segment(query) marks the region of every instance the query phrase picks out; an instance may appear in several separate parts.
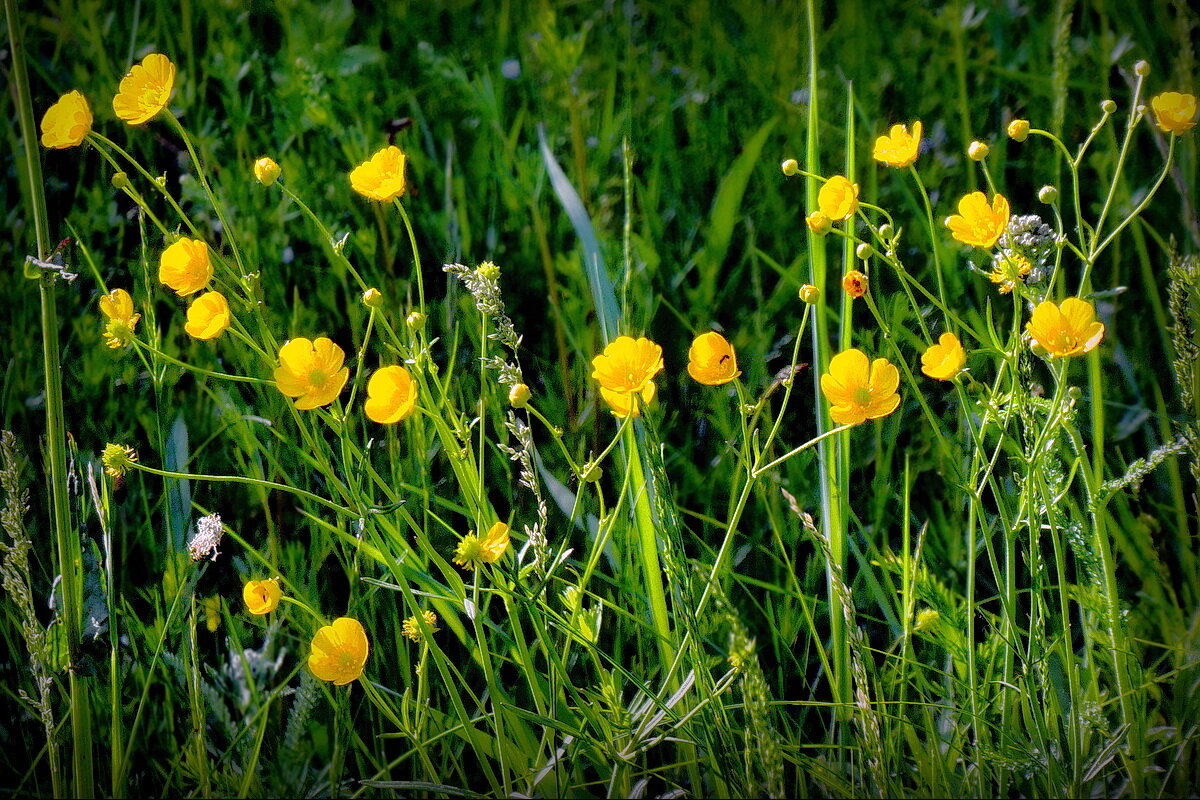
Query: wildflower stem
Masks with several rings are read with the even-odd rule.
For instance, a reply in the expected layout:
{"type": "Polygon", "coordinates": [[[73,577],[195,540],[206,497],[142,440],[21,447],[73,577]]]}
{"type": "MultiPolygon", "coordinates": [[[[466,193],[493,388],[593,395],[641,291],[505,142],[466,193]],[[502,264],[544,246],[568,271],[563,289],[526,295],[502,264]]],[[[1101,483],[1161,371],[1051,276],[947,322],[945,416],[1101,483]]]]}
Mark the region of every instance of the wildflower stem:
{"type": "Polygon", "coordinates": [[[141,471],[167,478],[219,482],[238,483],[286,492],[320,504],[350,519],[358,519],[361,515],[354,511],[305,490],[270,481],[236,475],[216,475],[176,472],[151,467],[140,462],[133,462],[131,466],[141,471]]]}
{"type": "Polygon", "coordinates": [[[210,185],[203,165],[186,130],[175,116],[169,109],[164,109],[166,118],[168,122],[180,136],[191,157],[197,176],[208,199],[222,226],[222,233],[227,240],[236,262],[240,274],[246,274],[247,270],[242,262],[241,254],[233,230],[225,216],[222,205],[218,200],[210,185]]]}
{"type": "Polygon", "coordinates": [[[653,511],[650,504],[650,489],[643,464],[641,451],[634,426],[625,424],[623,439],[628,463],[627,488],[634,517],[634,526],[639,538],[639,547],[652,619],[663,666],[671,665],[675,660],[675,649],[672,643],[670,620],[658,554],[660,547],[653,511]]]}
{"type": "Polygon", "coordinates": [[[275,381],[264,379],[218,372],[181,361],[163,352],[147,342],[134,338],[132,342],[139,351],[144,350],[158,358],[192,372],[215,378],[239,382],[273,386],[275,381]]]}
{"type": "MultiPolygon", "coordinates": [[[[1096,241],[1100,236],[1106,219],[1112,207],[1122,171],[1128,155],[1134,132],[1144,112],[1138,110],[1138,104],[1145,79],[1143,75],[1138,75],[1125,134],[1113,173],[1110,181],[1109,190],[1095,226],[1091,244],[1093,258],[1100,250],[1096,246],[1096,241]]],[[[1148,202],[1155,192],[1151,191],[1143,202],[1148,202]]],[[[1166,173],[1165,169],[1156,186],[1160,184],[1166,173]]],[[[1135,216],[1136,212],[1124,221],[1127,222],[1135,216]]],[[[1114,234],[1122,228],[1123,224],[1118,226],[1114,234]]],[[[1170,159],[1168,158],[1165,166],[1169,167],[1170,159]]]]}
{"type": "MultiPolygon", "coordinates": [[[[943,271],[940,255],[939,234],[934,218],[932,204],[923,181],[915,167],[910,165],[909,170],[921,196],[928,227],[936,281],[938,306],[945,316],[947,323],[953,322],[961,328],[968,330],[949,309],[945,294],[943,271]]],[[[885,255],[885,258],[900,275],[903,283],[913,282],[924,294],[930,295],[923,285],[912,279],[903,269],[899,259],[885,255]]],[[[917,314],[917,319],[922,319],[921,315],[917,314]]]]}
{"type": "Polygon", "coordinates": [[[844,424],[820,434],[785,454],[764,465],[753,467],[750,473],[753,478],[757,478],[766,472],[787,460],[830,437],[854,427],[854,424],[844,424]]]}

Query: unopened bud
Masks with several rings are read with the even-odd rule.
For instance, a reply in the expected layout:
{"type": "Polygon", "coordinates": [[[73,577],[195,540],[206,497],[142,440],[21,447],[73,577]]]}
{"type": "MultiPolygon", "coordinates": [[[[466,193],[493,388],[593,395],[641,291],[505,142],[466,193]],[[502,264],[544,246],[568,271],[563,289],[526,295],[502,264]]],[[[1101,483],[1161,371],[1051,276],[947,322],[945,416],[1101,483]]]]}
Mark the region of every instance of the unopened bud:
{"type": "Polygon", "coordinates": [[[255,161],[253,168],[254,174],[257,181],[264,186],[269,186],[276,182],[281,173],[281,168],[271,157],[262,157],[255,161]]]}
{"type": "Polygon", "coordinates": [[[893,238],[895,233],[894,228],[890,223],[885,223],[880,226],[878,233],[881,239],[885,241],[889,241],[893,238]]]}
{"type": "Polygon", "coordinates": [[[1134,64],[1134,71],[1138,76],[1145,77],[1149,75],[1151,71],[1151,65],[1145,60],[1140,60],[1134,64]]]}
{"type": "Polygon", "coordinates": [[[1007,130],[1007,135],[1016,142],[1024,142],[1028,135],[1030,128],[1030,124],[1028,120],[1022,119],[1014,119],[1009,124],[1007,130]]]}
{"type": "Polygon", "coordinates": [[[1100,107],[1103,113],[1107,115],[1110,115],[1116,112],[1117,106],[1115,102],[1109,98],[1101,102],[1100,107]]]}
{"type": "Polygon", "coordinates": [[[522,383],[518,383],[513,386],[509,393],[509,402],[512,407],[520,409],[526,407],[531,397],[531,392],[528,386],[522,383]]]}
{"type": "Polygon", "coordinates": [[[806,223],[811,231],[818,236],[824,236],[832,229],[832,222],[829,217],[819,211],[813,211],[806,219],[806,223]]]}
{"type": "Polygon", "coordinates": [[[372,287],[363,292],[362,297],[362,303],[369,308],[376,309],[382,306],[384,299],[383,294],[376,288],[372,287]]]}
{"type": "Polygon", "coordinates": [[[867,260],[875,253],[874,248],[868,243],[860,243],[856,248],[855,252],[857,257],[861,260],[867,260]]]}
{"type": "Polygon", "coordinates": [[[1045,204],[1053,205],[1057,200],[1058,195],[1056,187],[1045,185],[1038,191],[1038,199],[1045,204]]]}
{"type": "Polygon", "coordinates": [[[419,311],[413,311],[406,317],[406,325],[411,330],[415,330],[423,327],[426,319],[426,315],[419,311]]]}
{"type": "Polygon", "coordinates": [[[127,190],[130,186],[130,182],[126,173],[122,171],[118,171],[113,174],[110,180],[113,187],[119,190],[127,190]]]}
{"type": "Polygon", "coordinates": [[[782,162],[781,169],[785,176],[793,176],[797,174],[799,170],[798,162],[794,159],[787,159],[782,162]]]}
{"type": "Polygon", "coordinates": [[[985,159],[991,150],[988,145],[980,141],[973,141],[967,149],[967,153],[970,158],[975,161],[981,161],[985,159]]]}
{"type": "Polygon", "coordinates": [[[812,305],[818,303],[820,296],[820,290],[814,284],[804,284],[800,289],[798,293],[800,300],[807,304],[812,305]]]}

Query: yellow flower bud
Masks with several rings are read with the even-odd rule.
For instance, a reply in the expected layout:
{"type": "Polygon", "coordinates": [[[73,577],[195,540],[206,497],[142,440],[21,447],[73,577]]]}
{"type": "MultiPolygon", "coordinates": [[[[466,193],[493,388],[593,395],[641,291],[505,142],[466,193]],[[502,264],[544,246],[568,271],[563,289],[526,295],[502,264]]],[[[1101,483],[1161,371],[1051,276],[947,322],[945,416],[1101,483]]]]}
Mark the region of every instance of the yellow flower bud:
{"type": "Polygon", "coordinates": [[[361,300],[363,304],[369,308],[376,309],[382,306],[384,299],[383,294],[376,288],[372,287],[363,292],[361,300]]]}
{"type": "Polygon", "coordinates": [[[969,146],[967,150],[968,156],[975,161],[982,161],[988,156],[990,149],[988,145],[980,141],[973,141],[969,146]]]}
{"type": "Polygon", "coordinates": [[[1116,112],[1117,108],[1116,104],[1112,99],[1107,99],[1101,102],[1100,107],[1102,112],[1107,115],[1110,115],[1116,112]]]}
{"type": "Polygon", "coordinates": [[[811,305],[816,304],[820,298],[820,290],[814,284],[804,284],[799,291],[799,298],[805,303],[811,305]]]}
{"type": "Polygon", "coordinates": [[[1038,191],[1038,199],[1045,204],[1054,204],[1057,199],[1057,189],[1054,187],[1049,185],[1045,185],[1038,191]]]}
{"type": "Polygon", "coordinates": [[[419,311],[412,311],[406,319],[406,325],[411,330],[416,330],[424,326],[426,315],[419,311]]]}
{"type": "Polygon", "coordinates": [[[806,223],[811,231],[818,236],[823,236],[831,230],[832,226],[832,222],[829,217],[819,211],[815,211],[806,218],[806,223]]]}
{"type": "Polygon", "coordinates": [[[1151,65],[1145,60],[1140,60],[1134,64],[1134,71],[1138,76],[1145,77],[1149,75],[1151,71],[1151,65]]]}
{"type": "Polygon", "coordinates": [[[125,190],[129,188],[130,182],[126,173],[122,171],[118,171],[113,174],[110,180],[113,187],[119,190],[125,190]]]}
{"type": "Polygon", "coordinates": [[[1010,123],[1007,129],[1007,135],[1016,142],[1024,142],[1028,135],[1030,128],[1030,123],[1024,119],[1013,119],[1010,123]]]}
{"type": "Polygon", "coordinates": [[[253,170],[257,181],[264,186],[269,186],[276,182],[281,173],[281,168],[274,160],[269,157],[261,157],[253,164],[253,170]]]}
{"type": "Polygon", "coordinates": [[[512,407],[520,409],[526,407],[531,397],[531,392],[528,386],[522,383],[513,385],[509,393],[509,402],[512,407]]]}
{"type": "Polygon", "coordinates": [[[782,162],[781,169],[785,176],[793,176],[797,174],[799,170],[798,162],[794,159],[787,159],[782,162]]]}

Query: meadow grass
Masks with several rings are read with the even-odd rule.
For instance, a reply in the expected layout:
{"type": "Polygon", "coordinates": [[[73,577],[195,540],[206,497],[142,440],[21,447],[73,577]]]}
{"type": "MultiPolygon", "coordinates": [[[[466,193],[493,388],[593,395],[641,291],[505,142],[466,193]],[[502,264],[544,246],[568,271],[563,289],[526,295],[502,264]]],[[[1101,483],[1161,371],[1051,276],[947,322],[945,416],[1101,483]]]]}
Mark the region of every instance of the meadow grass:
{"type": "Polygon", "coordinates": [[[3,673],[0,788],[37,796],[1183,796],[1195,791],[1200,647],[1196,485],[1200,472],[1200,238],[1196,130],[1165,131],[1151,98],[1193,92],[1198,18],[1186,3],[999,5],[653,3],[557,4],[145,3],[118,14],[97,2],[26,8],[6,0],[7,262],[0,284],[7,305],[0,452],[3,673]],[[168,103],[135,126],[116,118],[111,101],[128,70],[155,52],[177,68],[168,103]],[[59,97],[77,88],[95,116],[78,147],[42,148],[39,123],[59,97]],[[874,156],[877,137],[920,121],[924,132],[911,164],[890,167],[874,156]],[[212,275],[167,274],[187,242],[206,242],[212,275]],[[361,167],[390,144],[404,153],[403,192],[385,191],[389,167],[361,167]],[[993,216],[958,204],[976,191],[1009,204],[993,216]]]}

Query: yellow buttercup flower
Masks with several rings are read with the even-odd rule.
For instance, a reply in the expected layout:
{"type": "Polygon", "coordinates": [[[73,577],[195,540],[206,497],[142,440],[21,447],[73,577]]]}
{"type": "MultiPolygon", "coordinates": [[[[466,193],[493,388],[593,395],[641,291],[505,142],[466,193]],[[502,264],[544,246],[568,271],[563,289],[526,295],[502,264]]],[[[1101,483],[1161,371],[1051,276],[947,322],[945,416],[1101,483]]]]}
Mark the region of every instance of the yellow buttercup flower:
{"type": "Polygon", "coordinates": [[[866,294],[869,282],[867,276],[859,270],[850,270],[844,275],[842,283],[843,290],[853,298],[859,298],[866,294]]]}
{"type": "Polygon", "coordinates": [[[307,410],[330,404],[343,389],[348,379],[349,369],[343,366],[345,353],[341,348],[326,337],[319,337],[313,341],[302,337],[288,341],[280,349],[279,356],[280,366],[274,370],[274,376],[278,389],[286,396],[296,398],[295,407],[300,410],[307,410]]]}
{"type": "Polygon", "coordinates": [[[269,157],[261,157],[254,162],[253,171],[256,179],[262,186],[269,186],[274,184],[281,174],[281,168],[277,162],[269,157]]]}
{"type": "Polygon", "coordinates": [[[336,685],[345,685],[361,676],[369,651],[369,642],[362,624],[353,618],[342,617],[334,620],[332,625],[321,627],[313,637],[308,662],[309,669],[318,679],[332,682],[336,685]]]}
{"type": "Polygon", "coordinates": [[[900,399],[896,391],[899,384],[899,370],[885,358],[879,358],[870,363],[868,357],[858,349],[850,349],[838,354],[831,359],[828,372],[821,376],[821,390],[832,406],[831,415],[834,422],[840,424],[859,424],[866,420],[884,417],[891,413],[898,407],[900,399]]]}
{"type": "Polygon", "coordinates": [[[1031,318],[1026,324],[1026,330],[1034,343],[1044,349],[1052,358],[1084,354],[1094,349],[1103,337],[1106,327],[1095,319],[1095,311],[1092,305],[1078,298],[1064,299],[1061,305],[1056,305],[1051,301],[1044,301],[1035,308],[1031,318]]]}
{"type": "Polygon", "coordinates": [[[1165,132],[1177,135],[1181,135],[1196,125],[1197,105],[1197,98],[1193,95],[1174,92],[1166,92],[1156,96],[1151,100],[1151,105],[1155,114],[1158,127],[1165,132]]]}
{"type": "Polygon", "coordinates": [[[833,221],[840,221],[850,218],[858,210],[858,184],[853,184],[843,175],[834,175],[821,188],[818,194],[818,205],[820,212],[833,221]]]}
{"type": "Polygon", "coordinates": [[[687,368],[689,375],[699,383],[710,386],[717,386],[727,384],[741,375],[737,363],[735,350],[729,342],[718,333],[710,331],[697,336],[694,340],[688,352],[689,361],[687,368]]]}
{"type": "Polygon", "coordinates": [[[124,446],[114,443],[108,443],[102,452],[101,459],[107,474],[115,478],[123,476],[138,459],[135,450],[129,446],[124,446]]]}
{"type": "Polygon", "coordinates": [[[396,146],[389,146],[377,152],[367,161],[355,168],[350,174],[350,181],[353,189],[368,198],[382,202],[386,202],[403,195],[406,187],[405,180],[406,155],[396,146]]]}
{"type": "Polygon", "coordinates": [[[135,313],[132,298],[124,289],[114,289],[99,299],[99,308],[107,320],[103,333],[107,347],[114,349],[127,345],[133,338],[136,326],[141,314],[135,313]]]}
{"type": "Polygon", "coordinates": [[[1009,124],[1007,128],[1007,135],[1017,142],[1024,142],[1028,136],[1030,129],[1030,124],[1028,120],[1022,119],[1014,119],[1009,124]]]}
{"type": "MultiPolygon", "coordinates": [[[[423,641],[424,637],[416,616],[410,616],[403,621],[402,626],[402,634],[413,641],[418,643],[423,641]]],[[[425,610],[422,615],[425,622],[432,630],[435,633],[439,630],[436,625],[438,619],[436,614],[431,610],[425,610]]]]}
{"type": "Polygon", "coordinates": [[[198,297],[188,309],[185,331],[195,339],[208,340],[218,337],[229,327],[232,318],[227,300],[221,292],[212,291],[198,297]]]}
{"type": "Polygon", "coordinates": [[[996,194],[989,206],[986,196],[983,192],[977,191],[964,196],[958,203],[958,214],[948,217],[945,224],[949,227],[955,239],[965,244],[986,248],[992,247],[1007,228],[1010,216],[1010,208],[1008,200],[1002,194],[996,194]]]}
{"type": "Polygon", "coordinates": [[[479,563],[497,563],[510,545],[509,526],[502,522],[497,522],[489,530],[488,534],[481,538],[471,531],[457,544],[452,562],[469,571],[474,570],[479,563]]]}
{"type": "Polygon", "coordinates": [[[602,397],[609,405],[615,415],[621,418],[631,415],[635,417],[651,403],[656,393],[656,388],[653,379],[664,367],[661,346],[644,337],[636,339],[626,336],[620,336],[608,345],[602,354],[594,357],[592,377],[600,383],[602,397]]]}
{"type": "Polygon", "coordinates": [[[93,115],[86,98],[77,89],[64,95],[47,110],[41,121],[41,142],[44,147],[51,149],[64,149],[79,146],[91,130],[93,115]]]}
{"type": "Polygon", "coordinates": [[[160,282],[172,289],[180,296],[187,296],[195,293],[204,288],[212,277],[213,270],[207,245],[204,241],[183,237],[165,249],[160,258],[159,277],[160,282]]]}
{"type": "Polygon", "coordinates": [[[364,409],[368,417],[377,423],[386,424],[396,423],[408,418],[414,412],[418,396],[418,385],[412,378],[407,369],[401,366],[388,366],[375,371],[368,383],[368,398],[364,405],[364,409]]]}
{"type": "Polygon", "coordinates": [[[163,110],[170,98],[176,74],[176,67],[165,55],[153,53],[148,55],[125,76],[120,83],[119,90],[113,101],[113,108],[116,116],[131,125],[138,125],[147,122],[163,110]]]}
{"type": "Polygon", "coordinates": [[[276,609],[282,597],[282,591],[277,578],[267,580],[251,580],[246,583],[243,590],[243,599],[250,613],[259,616],[268,614],[276,609]]]}
{"type": "Polygon", "coordinates": [[[873,155],[874,159],[889,166],[899,168],[906,167],[914,163],[918,156],[923,128],[921,121],[917,121],[912,124],[914,129],[910,135],[906,125],[902,124],[893,125],[889,134],[878,137],[874,146],[873,155]]]}
{"type": "Polygon", "coordinates": [[[531,391],[527,385],[523,383],[519,383],[512,386],[510,390],[508,398],[511,406],[518,409],[526,408],[532,396],[531,391]]]}
{"type": "Polygon", "coordinates": [[[965,364],[966,358],[966,353],[959,340],[953,333],[946,332],[941,334],[937,343],[928,347],[922,355],[921,360],[923,373],[932,378],[939,380],[950,380],[959,373],[965,364]]]}

